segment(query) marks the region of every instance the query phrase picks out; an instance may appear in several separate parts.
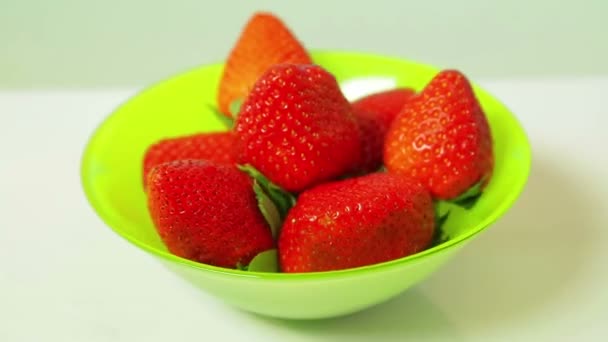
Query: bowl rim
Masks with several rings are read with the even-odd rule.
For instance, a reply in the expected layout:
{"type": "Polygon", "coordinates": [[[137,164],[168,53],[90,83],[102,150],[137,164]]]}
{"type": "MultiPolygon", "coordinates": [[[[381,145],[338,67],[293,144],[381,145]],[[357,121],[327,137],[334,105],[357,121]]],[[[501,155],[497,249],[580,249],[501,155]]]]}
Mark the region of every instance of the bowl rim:
{"type": "MultiPolygon", "coordinates": [[[[177,256],[167,251],[156,248],[115,227],[122,224],[121,220],[110,212],[102,209],[104,206],[95,194],[93,183],[89,179],[91,160],[96,153],[99,139],[110,126],[112,120],[120,111],[122,107],[154,88],[161,87],[177,78],[203,68],[211,68],[221,66],[223,62],[215,62],[197,66],[169,76],[147,86],[131,95],[114,108],[91,133],[81,156],[80,172],[81,184],[86,198],[97,216],[113,231],[118,235],[143,250],[166,261],[174,262],[188,267],[222,275],[278,281],[316,280],[339,277],[356,276],[379,270],[386,270],[394,268],[418,259],[434,255],[465,243],[502,217],[517,200],[525,188],[529,177],[531,166],[531,146],[525,130],[516,116],[497,98],[471,80],[472,85],[482,91],[494,101],[501,106],[514,122],[519,136],[517,140],[521,142],[524,153],[521,157],[525,168],[519,174],[518,181],[488,216],[478,222],[465,233],[454,238],[417,253],[401,258],[375,264],[340,270],[299,273],[282,273],[258,272],[224,268],[197,262],[177,256]]],[[[312,57],[331,54],[343,57],[363,57],[378,58],[393,62],[409,63],[438,70],[435,66],[426,63],[395,56],[346,50],[310,49],[312,57]]]]}

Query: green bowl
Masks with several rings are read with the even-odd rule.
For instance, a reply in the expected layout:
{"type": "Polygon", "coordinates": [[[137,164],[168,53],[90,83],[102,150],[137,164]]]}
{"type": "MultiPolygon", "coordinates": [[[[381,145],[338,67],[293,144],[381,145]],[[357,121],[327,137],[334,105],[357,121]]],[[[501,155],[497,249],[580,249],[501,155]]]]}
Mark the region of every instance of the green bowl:
{"type": "MultiPolygon", "coordinates": [[[[222,63],[200,67],[159,83],[135,96],[119,107],[94,133],[84,153],[81,172],[82,182],[87,198],[100,217],[118,234],[136,246],[154,256],[170,270],[207,292],[240,309],[268,316],[295,319],[316,319],[343,315],[364,309],[392,298],[425,278],[450,258],[478,233],[485,229],[508,210],[524,188],[528,176],[531,160],[530,147],[523,129],[507,108],[488,93],[476,86],[475,91],[488,117],[494,139],[495,157],[495,172],[491,181],[475,206],[469,210],[454,208],[444,228],[450,240],[415,255],[375,265],[339,271],[298,274],[260,273],[226,269],[197,263],[170,254],[157,235],[147,211],[141,178],[142,157],[148,145],[162,138],[203,131],[224,130],[225,126],[213,114],[210,106],[215,104],[217,84],[222,70],[222,63]]],[[[400,86],[409,86],[419,90],[436,74],[437,68],[406,60],[382,56],[348,52],[314,51],[313,59],[334,74],[341,84],[358,79],[365,85],[365,78],[379,78],[391,81],[400,86]]]]}

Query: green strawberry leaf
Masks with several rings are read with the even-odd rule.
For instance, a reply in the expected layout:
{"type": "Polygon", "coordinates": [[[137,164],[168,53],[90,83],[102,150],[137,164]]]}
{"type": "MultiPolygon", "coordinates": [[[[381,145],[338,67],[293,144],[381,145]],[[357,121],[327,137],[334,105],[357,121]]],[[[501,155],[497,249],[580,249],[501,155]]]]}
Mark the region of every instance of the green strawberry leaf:
{"type": "Polygon", "coordinates": [[[243,99],[242,98],[238,98],[238,99],[232,101],[229,106],[229,111],[232,116],[232,117],[235,121],[240,112],[240,109],[243,103],[243,99]]]}
{"type": "Polygon", "coordinates": [[[276,206],[259,184],[257,180],[254,180],[253,188],[258,202],[258,206],[262,214],[266,220],[271,229],[272,235],[276,239],[282,224],[281,216],[276,206]]]}
{"type": "Polygon", "coordinates": [[[248,164],[244,165],[238,165],[238,168],[242,171],[248,174],[258,183],[261,188],[268,196],[278,210],[281,220],[284,220],[289,210],[294,205],[296,200],[294,196],[290,193],[273,183],[260,172],[252,166],[248,164]]]}
{"type": "Polygon", "coordinates": [[[277,249],[271,249],[260,253],[252,259],[247,268],[248,271],[259,272],[268,272],[275,273],[279,272],[278,259],[277,249]]]}
{"type": "Polygon", "coordinates": [[[229,117],[221,112],[220,113],[219,109],[214,106],[210,104],[206,104],[207,106],[221,122],[225,125],[227,129],[231,129],[232,128],[234,123],[234,119],[229,117]]]}
{"type": "Polygon", "coordinates": [[[450,212],[449,208],[448,208],[441,202],[435,202],[435,230],[434,235],[432,239],[431,246],[435,246],[440,244],[449,240],[449,236],[443,229],[446,222],[449,216],[450,212]]]}
{"type": "Polygon", "coordinates": [[[483,183],[484,185],[484,180],[481,180],[471,187],[466,191],[454,199],[449,201],[453,203],[466,209],[472,208],[480,197],[482,193],[483,183]]]}

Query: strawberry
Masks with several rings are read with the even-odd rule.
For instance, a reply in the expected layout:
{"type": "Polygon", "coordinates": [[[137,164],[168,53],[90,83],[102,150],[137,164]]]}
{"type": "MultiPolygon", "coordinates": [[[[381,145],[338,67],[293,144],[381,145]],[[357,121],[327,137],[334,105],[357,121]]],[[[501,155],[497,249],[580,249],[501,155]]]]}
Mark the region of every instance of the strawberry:
{"type": "Polygon", "coordinates": [[[372,173],[364,176],[323,184],[303,192],[287,216],[278,241],[279,259],[282,271],[288,273],[311,272],[346,269],[388,261],[414,254],[428,247],[432,239],[435,228],[434,208],[430,194],[420,183],[412,179],[387,173],[372,173]]]}
{"type": "Polygon", "coordinates": [[[377,170],[382,164],[384,140],[387,131],[391,123],[395,117],[402,109],[406,103],[415,93],[412,88],[397,88],[368,95],[352,103],[354,114],[358,122],[361,132],[362,157],[357,169],[362,172],[369,172],[377,170]]]}
{"type": "Polygon", "coordinates": [[[403,108],[408,100],[416,93],[412,88],[396,88],[371,94],[356,100],[352,104],[355,110],[372,113],[374,114],[374,119],[381,122],[383,125],[388,127],[396,116],[403,108]]]}
{"type": "Polygon", "coordinates": [[[485,115],[466,77],[457,70],[444,70],[437,74],[415,98],[411,99],[394,121],[386,135],[384,151],[384,162],[387,168],[391,172],[416,178],[424,184],[435,198],[447,200],[454,199],[476,185],[481,190],[491,176],[493,168],[493,152],[491,132],[485,115]]]}
{"type": "Polygon", "coordinates": [[[288,191],[299,192],[314,185],[339,176],[353,169],[359,158],[360,150],[359,132],[350,104],[343,95],[334,76],[319,66],[311,65],[282,64],[271,67],[255,84],[242,106],[234,127],[240,152],[239,163],[252,165],[274,183],[288,191]]]}
{"type": "Polygon", "coordinates": [[[240,264],[246,265],[259,253],[273,247],[274,243],[270,229],[260,211],[253,191],[251,179],[235,167],[202,160],[179,160],[161,164],[152,169],[147,177],[148,208],[157,231],[170,252],[178,256],[198,262],[222,267],[235,268],[240,264]]]}
{"type": "Polygon", "coordinates": [[[283,63],[297,63],[308,64],[312,63],[311,58],[306,50],[281,20],[273,14],[265,12],[258,12],[253,15],[246,24],[231,51],[227,59],[220,82],[218,92],[218,99],[219,111],[231,117],[231,104],[241,101],[245,98],[255,82],[271,65],[283,63]]]}
{"type": "Polygon", "coordinates": [[[224,164],[236,164],[236,150],[234,147],[234,135],[229,132],[215,132],[213,133],[201,133],[165,139],[159,141],[148,148],[145,154],[143,162],[143,173],[145,178],[149,171],[155,166],[166,162],[183,159],[202,159],[224,164]]]}

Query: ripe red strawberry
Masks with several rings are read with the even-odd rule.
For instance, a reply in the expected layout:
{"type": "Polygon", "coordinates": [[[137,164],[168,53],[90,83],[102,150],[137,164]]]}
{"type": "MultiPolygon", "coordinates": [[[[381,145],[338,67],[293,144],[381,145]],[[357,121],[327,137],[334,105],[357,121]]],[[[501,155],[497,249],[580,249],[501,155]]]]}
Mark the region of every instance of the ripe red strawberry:
{"type": "Polygon", "coordinates": [[[251,179],[233,166],[223,165],[202,160],[179,160],[158,165],[151,170],[147,177],[148,201],[148,208],[158,233],[170,251],[175,255],[202,263],[234,269],[239,263],[245,265],[258,253],[272,248],[274,244],[270,229],[259,210],[256,198],[253,191],[251,179]]]}
{"type": "Polygon", "coordinates": [[[364,97],[352,103],[354,113],[359,125],[361,132],[362,157],[357,169],[363,172],[369,172],[377,170],[382,164],[384,140],[387,131],[396,115],[402,110],[406,103],[415,93],[413,89],[409,88],[398,88],[372,94],[364,97]]]}
{"type": "Polygon", "coordinates": [[[229,132],[216,132],[212,133],[201,133],[173,138],[164,139],[150,146],[146,151],[143,162],[143,171],[144,179],[150,170],[155,166],[166,162],[183,159],[202,159],[211,161],[222,164],[235,164],[237,155],[234,143],[235,139],[233,133],[229,132]]]}
{"type": "Polygon", "coordinates": [[[373,113],[375,120],[380,121],[384,126],[389,126],[398,113],[402,110],[407,101],[416,93],[412,88],[397,88],[375,93],[368,95],[357,100],[352,103],[353,107],[358,111],[373,113]]]}
{"type": "Polygon", "coordinates": [[[428,247],[433,237],[435,226],[433,203],[430,195],[426,189],[415,180],[387,173],[374,173],[368,175],[320,185],[302,193],[286,218],[278,243],[280,265],[283,272],[292,273],[337,270],[369,265],[399,258],[419,252],[428,247]]]}
{"type": "Polygon", "coordinates": [[[272,65],[283,63],[298,63],[307,64],[312,63],[311,58],[306,50],[283,22],[272,13],[258,12],[253,15],[245,26],[227,59],[220,82],[218,93],[218,99],[219,111],[231,117],[230,109],[231,103],[236,100],[244,100],[256,80],[272,65]]]}
{"type": "Polygon", "coordinates": [[[272,181],[288,191],[299,192],[318,183],[337,177],[353,169],[359,159],[360,151],[359,131],[349,103],[342,94],[335,78],[321,67],[313,65],[282,64],[273,66],[258,80],[241,108],[235,126],[240,153],[239,160],[241,164],[251,164],[272,181]]]}
{"type": "Polygon", "coordinates": [[[484,184],[490,179],[493,168],[493,151],[491,134],[486,117],[466,77],[460,72],[453,70],[445,70],[436,75],[417,96],[413,98],[393,122],[386,137],[384,155],[384,162],[390,172],[417,178],[427,187],[436,199],[454,199],[480,181],[484,184]]]}

